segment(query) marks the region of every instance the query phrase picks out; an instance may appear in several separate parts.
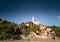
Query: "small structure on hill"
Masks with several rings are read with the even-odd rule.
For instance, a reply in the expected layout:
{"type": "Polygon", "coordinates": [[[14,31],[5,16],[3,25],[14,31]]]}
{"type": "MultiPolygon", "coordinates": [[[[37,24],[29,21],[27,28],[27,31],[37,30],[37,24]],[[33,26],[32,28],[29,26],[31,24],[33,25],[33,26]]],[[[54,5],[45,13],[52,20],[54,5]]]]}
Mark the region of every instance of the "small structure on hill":
{"type": "Polygon", "coordinates": [[[41,24],[39,23],[41,22],[35,22],[34,19],[34,15],[32,18],[32,22],[37,25],[41,24]]]}

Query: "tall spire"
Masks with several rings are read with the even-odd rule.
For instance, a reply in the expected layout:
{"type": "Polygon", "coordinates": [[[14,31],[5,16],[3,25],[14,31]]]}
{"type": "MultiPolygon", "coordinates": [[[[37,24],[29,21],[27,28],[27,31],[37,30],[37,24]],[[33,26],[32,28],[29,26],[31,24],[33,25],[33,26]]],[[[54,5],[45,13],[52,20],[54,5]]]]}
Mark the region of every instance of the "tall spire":
{"type": "Polygon", "coordinates": [[[32,22],[34,22],[34,15],[32,18],[32,22]]]}

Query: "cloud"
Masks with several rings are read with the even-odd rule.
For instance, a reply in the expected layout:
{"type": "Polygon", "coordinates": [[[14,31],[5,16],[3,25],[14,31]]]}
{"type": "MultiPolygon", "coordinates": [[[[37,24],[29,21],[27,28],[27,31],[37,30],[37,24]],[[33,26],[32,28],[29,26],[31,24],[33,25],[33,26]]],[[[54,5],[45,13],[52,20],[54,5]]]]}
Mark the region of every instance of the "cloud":
{"type": "Polygon", "coordinates": [[[57,18],[60,18],[60,16],[57,16],[57,18]]]}

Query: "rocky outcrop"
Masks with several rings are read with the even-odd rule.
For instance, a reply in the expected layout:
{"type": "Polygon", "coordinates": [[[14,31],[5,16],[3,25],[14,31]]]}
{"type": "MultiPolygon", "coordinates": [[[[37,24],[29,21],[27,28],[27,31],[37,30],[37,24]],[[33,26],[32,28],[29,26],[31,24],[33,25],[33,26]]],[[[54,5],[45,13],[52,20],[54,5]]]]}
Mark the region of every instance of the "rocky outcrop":
{"type": "MultiPolygon", "coordinates": [[[[46,40],[51,39],[55,39],[55,33],[51,28],[47,28],[47,27],[41,24],[37,24],[40,25],[40,30],[41,31],[37,30],[34,32],[30,32],[30,34],[26,36],[22,35],[21,34],[22,39],[31,39],[29,38],[37,39],[35,38],[40,39],[46,40]]],[[[29,26],[28,22],[26,25],[27,26],[29,26]]],[[[36,23],[35,25],[37,25],[36,23]]]]}

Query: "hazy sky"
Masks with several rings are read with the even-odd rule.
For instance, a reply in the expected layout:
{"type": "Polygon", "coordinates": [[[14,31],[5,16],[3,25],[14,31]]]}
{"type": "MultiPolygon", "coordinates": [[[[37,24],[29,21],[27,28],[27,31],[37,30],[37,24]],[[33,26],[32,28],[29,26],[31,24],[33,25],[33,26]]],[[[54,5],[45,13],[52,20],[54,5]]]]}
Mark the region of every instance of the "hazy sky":
{"type": "Polygon", "coordinates": [[[60,1],[58,0],[0,0],[0,18],[4,18],[9,21],[14,22],[19,24],[23,22],[24,21],[31,21],[32,16],[35,16],[35,21],[38,21],[45,25],[56,25],[60,26],[60,1]]]}

